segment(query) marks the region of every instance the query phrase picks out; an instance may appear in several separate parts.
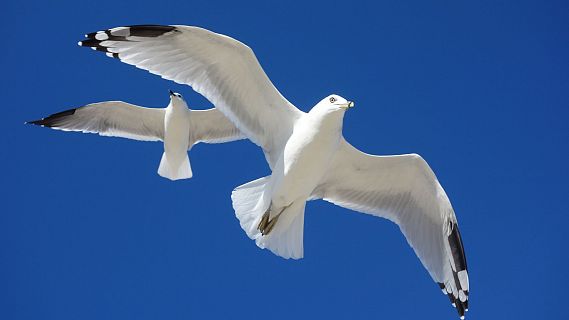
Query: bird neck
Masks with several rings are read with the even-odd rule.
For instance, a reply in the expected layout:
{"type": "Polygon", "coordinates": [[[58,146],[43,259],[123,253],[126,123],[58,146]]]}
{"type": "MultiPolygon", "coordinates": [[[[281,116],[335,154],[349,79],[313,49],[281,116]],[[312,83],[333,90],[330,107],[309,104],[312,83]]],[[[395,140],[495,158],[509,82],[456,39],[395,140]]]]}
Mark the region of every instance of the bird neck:
{"type": "Polygon", "coordinates": [[[343,124],[344,110],[339,110],[319,109],[313,108],[306,116],[306,121],[310,122],[310,126],[316,130],[324,132],[332,132],[341,133],[343,124]]]}
{"type": "Polygon", "coordinates": [[[176,111],[180,110],[184,110],[188,109],[188,107],[186,103],[182,101],[176,100],[172,100],[169,105],[169,108],[176,111]]]}

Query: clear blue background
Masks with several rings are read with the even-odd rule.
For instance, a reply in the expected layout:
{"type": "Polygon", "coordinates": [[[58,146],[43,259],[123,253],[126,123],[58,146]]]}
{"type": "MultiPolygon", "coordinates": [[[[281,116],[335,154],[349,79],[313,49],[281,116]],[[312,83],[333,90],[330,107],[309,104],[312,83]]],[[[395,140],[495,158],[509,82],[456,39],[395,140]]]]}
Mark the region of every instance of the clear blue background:
{"type": "Polygon", "coordinates": [[[395,225],[380,219],[349,211],[318,200],[308,204],[305,226],[305,259],[289,262],[257,248],[243,233],[231,209],[230,192],[236,186],[270,173],[260,150],[248,141],[219,145],[199,145],[190,152],[195,177],[189,181],[169,182],[156,174],[162,150],[161,144],[62,132],[24,125],[24,121],[93,102],[120,100],[160,108],[168,103],[168,88],[181,92],[195,109],[212,107],[205,99],[186,88],[75,45],[85,33],[128,24],[191,24],[233,36],[251,46],[276,86],[293,104],[306,111],[327,94],[337,93],[356,101],[356,107],[345,116],[344,134],[356,147],[374,154],[419,153],[430,163],[449,195],[459,218],[470,270],[471,292],[470,319],[546,319],[566,315],[568,222],[569,1],[382,1],[376,4],[354,1],[249,3],[242,1],[138,1],[11,1],[3,4],[1,14],[2,122],[0,244],[0,319],[208,319],[213,318],[330,319],[456,319],[456,312],[429,277],[395,225]]]}

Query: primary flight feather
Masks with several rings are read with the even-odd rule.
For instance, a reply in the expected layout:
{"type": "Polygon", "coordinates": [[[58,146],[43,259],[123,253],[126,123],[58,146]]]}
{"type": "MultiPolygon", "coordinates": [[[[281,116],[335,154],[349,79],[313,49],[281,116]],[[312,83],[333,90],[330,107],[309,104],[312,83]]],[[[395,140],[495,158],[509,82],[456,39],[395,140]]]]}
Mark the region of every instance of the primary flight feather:
{"type": "Polygon", "coordinates": [[[376,156],[362,153],[344,140],[342,133],[343,114],[355,104],[337,95],[331,95],[323,99],[307,113],[300,111],[282,96],[263,71],[251,49],[235,39],[197,27],[141,25],[115,28],[89,34],[78,44],[105,52],[109,56],[179,83],[190,85],[215,105],[244,135],[263,149],[272,174],[237,187],[232,194],[233,207],[243,229],[262,248],[267,248],[279,256],[297,259],[303,257],[303,229],[305,204],[307,200],[322,199],[350,209],[386,218],[397,224],[431,276],[448,296],[462,318],[468,307],[469,282],[465,255],[455,213],[445,192],[427,163],[419,155],[376,156]]]}

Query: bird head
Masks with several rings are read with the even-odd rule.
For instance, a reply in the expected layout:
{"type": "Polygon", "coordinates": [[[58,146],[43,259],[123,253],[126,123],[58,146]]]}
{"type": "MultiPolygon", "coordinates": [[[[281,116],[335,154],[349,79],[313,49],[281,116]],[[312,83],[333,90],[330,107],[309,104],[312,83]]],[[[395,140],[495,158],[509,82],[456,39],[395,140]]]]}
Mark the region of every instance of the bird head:
{"type": "Polygon", "coordinates": [[[344,111],[351,108],[355,106],[354,102],[346,100],[347,99],[335,94],[333,94],[326,97],[319,102],[315,107],[321,110],[330,112],[335,111],[344,111]]]}
{"type": "Polygon", "coordinates": [[[178,93],[174,92],[171,90],[169,90],[170,97],[171,99],[176,98],[182,100],[183,100],[182,95],[178,93]]]}
{"type": "Polygon", "coordinates": [[[187,106],[187,105],[184,99],[181,94],[174,92],[171,90],[169,90],[170,99],[170,103],[173,105],[187,106]]]}

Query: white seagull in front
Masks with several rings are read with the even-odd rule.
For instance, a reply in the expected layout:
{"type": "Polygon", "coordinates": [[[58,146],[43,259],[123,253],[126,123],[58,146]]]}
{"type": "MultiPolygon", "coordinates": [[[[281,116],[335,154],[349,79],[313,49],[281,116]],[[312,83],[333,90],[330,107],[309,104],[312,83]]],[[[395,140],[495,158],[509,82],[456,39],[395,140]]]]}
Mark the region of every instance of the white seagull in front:
{"type": "Polygon", "coordinates": [[[88,133],[97,133],[103,136],[113,136],[145,141],[164,141],[164,150],[158,170],[159,175],[171,180],[188,179],[193,175],[189,160],[188,151],[198,142],[213,143],[219,143],[237,140],[244,138],[237,128],[217,109],[201,110],[190,110],[186,102],[180,94],[170,91],[170,102],[166,108],[146,108],[119,101],[112,101],[96,103],[60,112],[39,120],[31,121],[27,123],[67,131],[78,131],[88,133]]]}
{"type": "Polygon", "coordinates": [[[300,111],[281,95],[263,71],[251,49],[235,39],[197,27],[141,25],[115,28],[89,34],[78,44],[105,52],[109,56],[179,83],[190,85],[209,100],[235,124],[244,135],[263,149],[272,174],[237,187],[232,193],[233,207],[243,229],[261,248],[265,248],[282,257],[298,259],[303,257],[303,226],[306,201],[319,198],[347,208],[385,218],[397,224],[432,277],[449,297],[462,318],[467,309],[469,288],[466,260],[455,214],[447,196],[428,164],[418,155],[375,156],[361,152],[344,140],[342,133],[343,114],[355,104],[337,95],[331,95],[323,99],[307,113],[300,111]]]}

